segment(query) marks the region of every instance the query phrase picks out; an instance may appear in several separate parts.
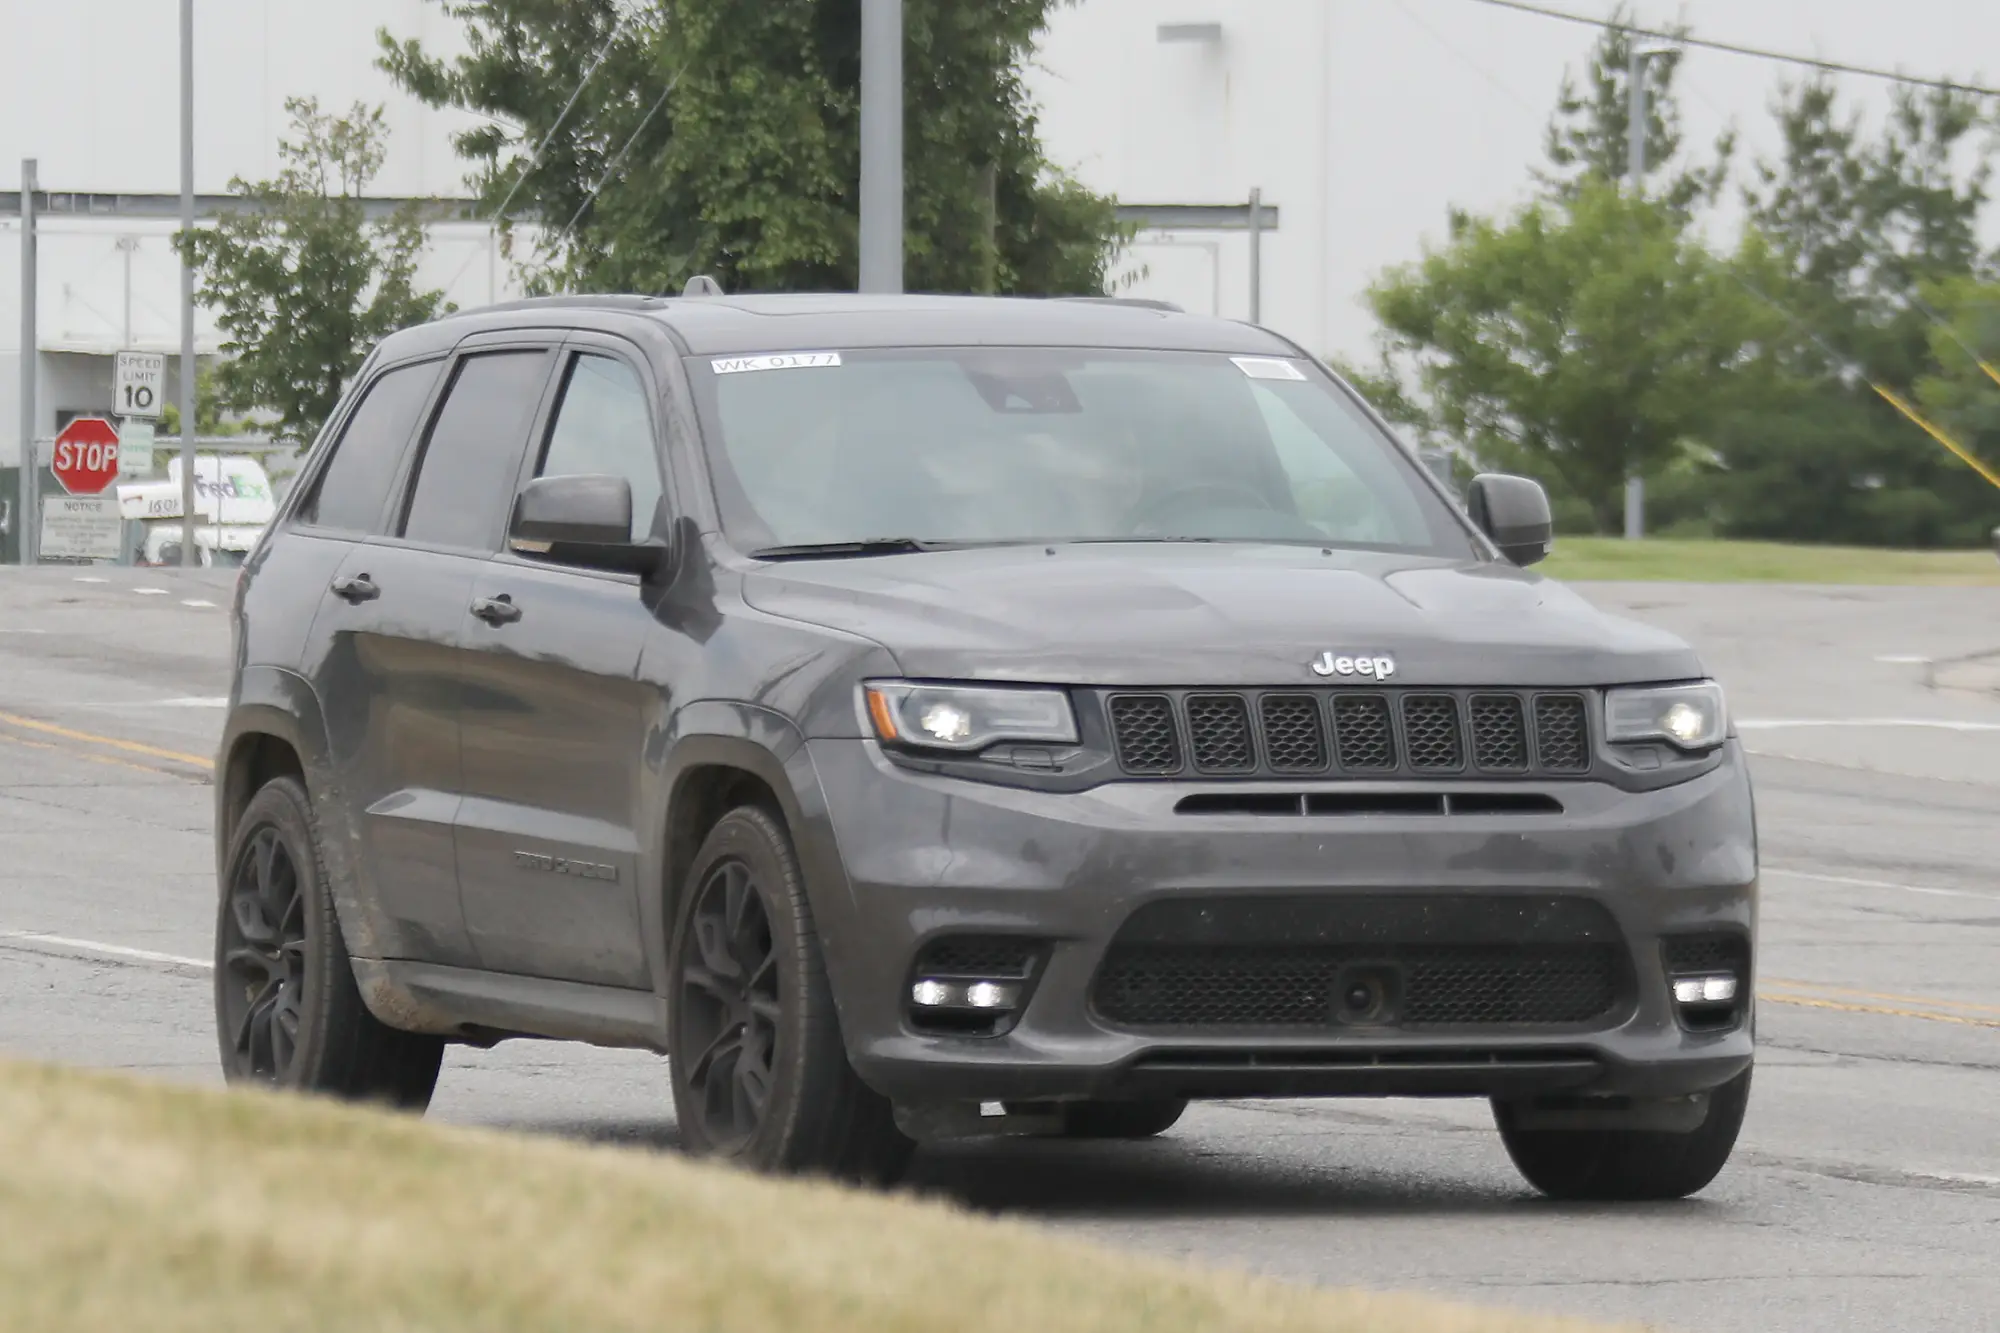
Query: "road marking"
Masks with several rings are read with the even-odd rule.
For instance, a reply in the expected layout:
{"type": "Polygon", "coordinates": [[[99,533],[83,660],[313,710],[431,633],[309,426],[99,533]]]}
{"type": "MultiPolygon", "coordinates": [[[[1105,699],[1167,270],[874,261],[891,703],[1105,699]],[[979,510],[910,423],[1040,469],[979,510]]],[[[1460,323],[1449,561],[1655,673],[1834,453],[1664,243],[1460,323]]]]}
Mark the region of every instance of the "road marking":
{"type": "Polygon", "coordinates": [[[109,957],[179,966],[208,971],[213,971],[213,962],[165,953],[31,931],[0,931],[0,940],[39,944],[109,957]]]}
{"type": "Polygon", "coordinates": [[[1904,665],[1923,665],[1928,664],[1934,660],[1929,657],[1920,655],[1885,655],[1874,658],[1877,663],[1904,665]]]}
{"type": "Polygon", "coordinates": [[[53,743],[32,740],[0,732],[0,742],[41,750],[79,760],[159,776],[166,776],[186,781],[188,775],[177,771],[133,762],[110,756],[92,754],[71,750],[53,743]]]}
{"type": "Polygon", "coordinates": [[[85,584],[101,585],[110,583],[108,579],[102,577],[86,576],[77,576],[74,581],[85,584]]]}
{"type": "Polygon", "coordinates": [[[213,759],[147,745],[142,743],[88,733],[7,713],[0,712],[0,723],[69,740],[110,747],[127,752],[213,770],[213,759]]]}
{"type": "Polygon", "coordinates": [[[1892,729],[1899,728],[1932,729],[1966,733],[2000,733],[2000,723],[1994,723],[1941,719],[1879,718],[1853,719],[1774,719],[1740,720],[1735,725],[1741,730],[1810,729],[1892,729]]]}
{"type": "Polygon", "coordinates": [[[201,609],[214,609],[218,603],[203,599],[185,599],[180,603],[185,607],[201,609]]]}
{"type": "Polygon", "coordinates": [[[164,588],[148,587],[135,587],[131,591],[137,595],[144,596],[165,596],[170,595],[170,591],[164,588]]]}
{"type": "Polygon", "coordinates": [[[1767,984],[1790,990],[1814,991],[1859,998],[1999,1015],[2000,1005],[1995,1005],[1880,992],[1829,984],[1771,977],[1765,979],[1767,984]]]}
{"type": "Polygon", "coordinates": [[[1897,891],[1926,896],[1934,896],[2000,902],[2000,895],[1869,879],[1800,871],[1765,866],[1760,873],[1814,882],[1856,887],[1897,891]]]}
{"type": "Polygon", "coordinates": [[[0,627],[0,634],[43,635],[48,631],[40,628],[0,627]]]}
{"type": "Polygon", "coordinates": [[[1835,1011],[1901,1017],[1966,1026],[2000,1030],[2000,1019],[1977,1018],[1962,1015],[1934,1013],[1892,1007],[1850,1003],[1804,996],[1779,994],[1760,990],[1757,998],[1766,1002],[1835,1011]]]}

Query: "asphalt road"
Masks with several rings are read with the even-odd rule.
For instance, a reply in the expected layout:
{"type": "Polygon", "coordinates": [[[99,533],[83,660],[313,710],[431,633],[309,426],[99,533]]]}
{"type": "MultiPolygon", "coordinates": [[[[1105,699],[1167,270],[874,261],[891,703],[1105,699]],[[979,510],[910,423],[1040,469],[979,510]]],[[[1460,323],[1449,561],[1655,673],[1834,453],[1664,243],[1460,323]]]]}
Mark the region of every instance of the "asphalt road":
{"type": "MultiPolygon", "coordinates": [[[[970,1203],[1125,1245],[1320,1282],[1431,1290],[1484,1302],[1653,1321],[1663,1328],[1814,1333],[2000,1329],[2000,827],[2000,695],[1935,687],[1933,681],[1992,679],[1952,664],[2000,649],[2000,590],[1719,589],[1656,585],[1586,589],[1601,604],[1688,634],[1727,685],[1754,756],[1765,856],[1762,1051],[1750,1119],[1731,1169],[1699,1199],[1665,1207],[1577,1208],[1538,1201],[1514,1174],[1480,1104],[1391,1102],[1222,1104],[1198,1107],[1166,1138],[1139,1145],[1012,1144],[935,1150],[920,1156],[915,1183],[970,1203]]],[[[228,681],[227,574],[0,570],[0,1050],[214,1084],[207,967],[213,894],[207,773],[228,681]]],[[[432,1113],[439,1119],[655,1146],[675,1141],[662,1064],[649,1056],[522,1043],[485,1053],[453,1051],[432,1113]]]]}

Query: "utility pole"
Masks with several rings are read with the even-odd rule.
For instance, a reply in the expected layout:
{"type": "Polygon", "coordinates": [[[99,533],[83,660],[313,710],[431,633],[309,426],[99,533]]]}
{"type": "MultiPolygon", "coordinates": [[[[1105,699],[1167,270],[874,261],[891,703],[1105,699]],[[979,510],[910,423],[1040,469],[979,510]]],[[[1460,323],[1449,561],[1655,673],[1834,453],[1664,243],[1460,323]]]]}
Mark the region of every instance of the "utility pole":
{"type": "Polygon", "coordinates": [[[1248,222],[1249,260],[1249,315],[1251,325],[1261,324],[1262,257],[1261,246],[1263,228],[1262,223],[1261,188],[1253,188],[1250,193],[1248,222]]]}
{"type": "MultiPolygon", "coordinates": [[[[190,260],[183,254],[181,269],[181,370],[180,375],[182,494],[182,566],[196,566],[196,483],[195,440],[197,435],[194,275],[190,260]]],[[[194,229],[194,0],[180,0],[181,79],[181,228],[185,235],[194,229]]]]}
{"type": "Polygon", "coordinates": [[[36,563],[35,539],[38,535],[36,430],[37,424],[38,337],[37,300],[37,227],[35,197],[38,186],[38,165],[36,159],[23,159],[21,180],[22,272],[19,406],[21,451],[17,491],[16,522],[19,562],[24,567],[36,563]]]}
{"type": "Polygon", "coordinates": [[[859,287],[862,292],[901,293],[904,283],[904,153],[903,0],[861,0],[861,45],[859,287]]]}
{"type": "MultiPolygon", "coordinates": [[[[1630,39],[1628,75],[1629,95],[1628,134],[1628,172],[1635,198],[1643,193],[1646,168],[1646,148],[1650,116],[1647,89],[1648,55],[1634,33],[1630,39]]],[[[1645,483],[1643,475],[1635,467],[1628,473],[1625,496],[1624,535],[1627,540],[1640,540],[1644,537],[1645,483]]]]}

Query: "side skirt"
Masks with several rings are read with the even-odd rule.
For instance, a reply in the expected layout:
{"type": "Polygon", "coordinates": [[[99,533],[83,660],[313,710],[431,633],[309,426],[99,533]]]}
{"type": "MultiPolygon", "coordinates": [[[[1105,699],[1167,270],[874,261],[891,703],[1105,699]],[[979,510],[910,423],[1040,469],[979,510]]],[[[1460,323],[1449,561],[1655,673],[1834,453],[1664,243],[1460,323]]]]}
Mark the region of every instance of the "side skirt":
{"type": "Polygon", "coordinates": [[[353,958],[357,984],[370,1011],[384,1024],[406,1031],[445,1036],[483,1047],[514,1037],[576,1041],[603,1047],[651,1050],[664,1054],[667,1026],[664,1002],[654,993],[417,962],[353,958]]]}

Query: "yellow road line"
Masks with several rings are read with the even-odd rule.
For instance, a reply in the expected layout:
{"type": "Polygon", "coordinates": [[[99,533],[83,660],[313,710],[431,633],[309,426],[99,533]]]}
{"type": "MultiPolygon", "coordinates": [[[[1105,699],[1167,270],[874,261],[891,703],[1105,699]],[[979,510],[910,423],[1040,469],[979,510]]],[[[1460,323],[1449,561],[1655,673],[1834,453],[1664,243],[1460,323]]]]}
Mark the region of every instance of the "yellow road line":
{"type": "Polygon", "coordinates": [[[1759,991],[1759,999],[1766,1002],[1852,1013],[1861,1013],[1910,1018],[1959,1025],[2000,1030],[2000,1020],[1862,1004],[1849,1003],[1797,995],[1787,995],[1759,991]]]}
{"type": "Polygon", "coordinates": [[[158,776],[166,776],[186,780],[189,775],[178,770],[138,763],[110,756],[98,755],[72,749],[50,742],[32,740],[0,732],[0,742],[62,755],[75,759],[158,776]]]}
{"type": "Polygon", "coordinates": [[[14,727],[82,743],[105,746],[126,752],[212,770],[214,765],[212,759],[147,745],[142,743],[80,731],[7,713],[0,712],[0,723],[14,727]]]}
{"type": "Polygon", "coordinates": [[[1774,978],[1766,978],[1767,983],[1788,990],[1798,990],[1924,1006],[1955,1010],[2000,1015],[2000,1006],[1969,1002],[1873,991],[1814,982],[1774,978]]]}

